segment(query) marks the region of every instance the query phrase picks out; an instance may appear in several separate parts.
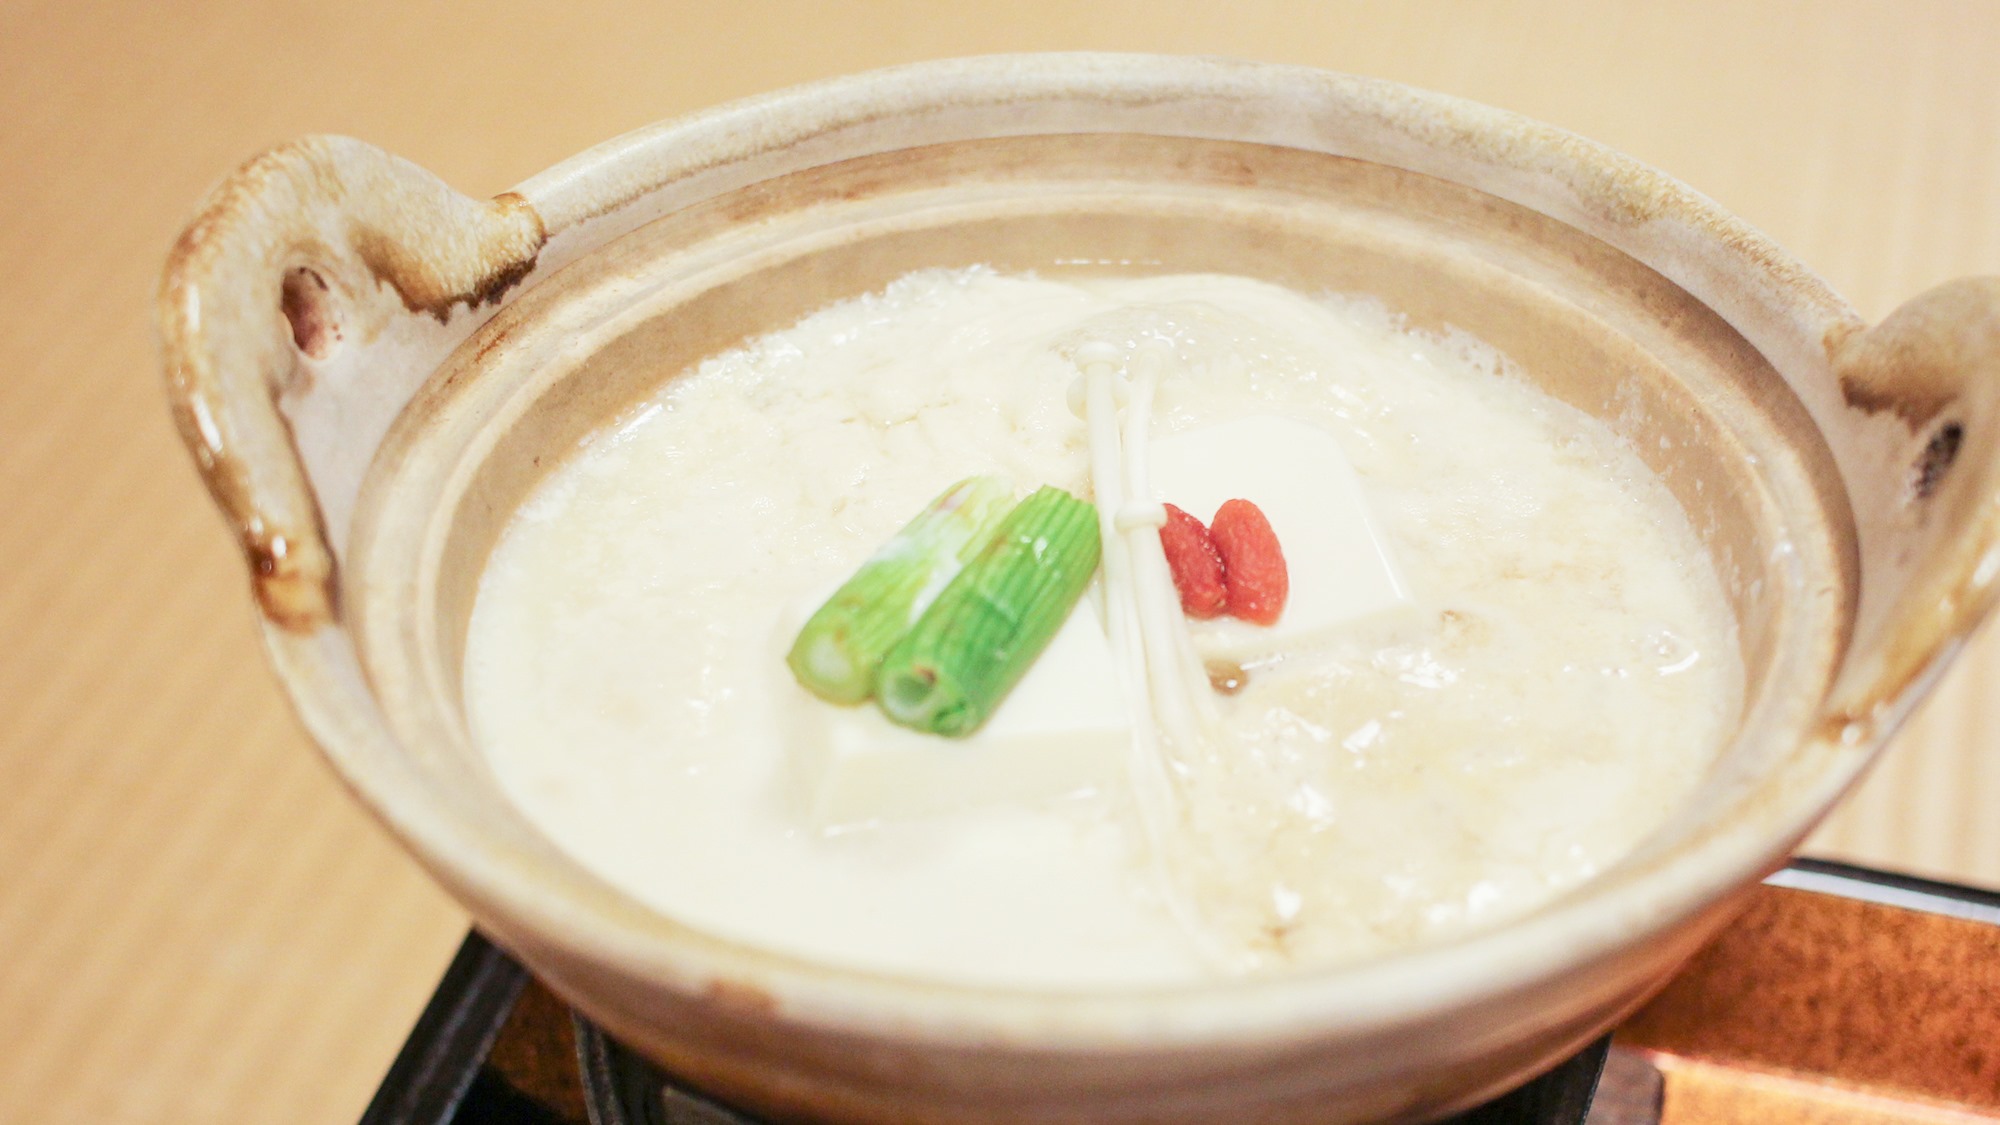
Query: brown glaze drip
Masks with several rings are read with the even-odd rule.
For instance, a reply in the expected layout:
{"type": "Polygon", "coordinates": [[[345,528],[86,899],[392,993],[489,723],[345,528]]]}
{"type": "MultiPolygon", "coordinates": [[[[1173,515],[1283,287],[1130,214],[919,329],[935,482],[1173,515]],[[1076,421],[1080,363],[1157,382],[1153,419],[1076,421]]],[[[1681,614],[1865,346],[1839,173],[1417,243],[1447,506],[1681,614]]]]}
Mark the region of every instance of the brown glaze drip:
{"type": "Polygon", "coordinates": [[[351,332],[365,341],[383,317],[381,286],[394,292],[405,310],[448,321],[454,307],[494,303],[532,272],[548,236],[542,217],[526,199],[512,192],[485,204],[458,194],[430,174],[363,143],[339,137],[310,137],[267,150],[216,187],[170,253],[158,301],[169,398],[177,426],[219,508],[235,530],[266,619],[289,631],[310,631],[336,619],[335,567],[318,505],[277,397],[286,387],[297,391],[298,355],[325,359],[351,332]]]}
{"type": "Polygon", "coordinates": [[[1924,393],[1921,389],[1909,386],[1882,387],[1870,385],[1851,375],[1842,377],[1840,383],[1843,399],[1849,406],[1868,414],[1894,413],[1914,430],[1936,416],[1950,401],[1949,395],[1924,393]]]}
{"type": "Polygon", "coordinates": [[[1843,402],[1866,414],[1893,414],[1915,432],[1939,415],[1953,400],[1961,373],[1950,364],[1940,363],[1940,347],[1948,330],[1935,309],[1912,304],[1892,315],[1881,330],[1864,331],[1857,325],[1842,325],[1828,332],[1825,344],[1838,373],[1843,402]]]}
{"type": "Polygon", "coordinates": [[[295,542],[282,535],[245,530],[241,546],[251,573],[254,594],[266,618],[291,631],[308,631],[337,617],[338,593],[333,559],[323,546],[323,534],[305,542],[295,542]]]}
{"type": "Polygon", "coordinates": [[[469,285],[443,277],[431,257],[400,234],[389,234],[374,226],[357,223],[349,230],[349,241],[355,255],[377,281],[393,289],[409,312],[430,315],[444,324],[459,304],[472,309],[496,302],[533,270],[548,236],[540,216],[520,194],[509,192],[496,197],[489,206],[495,217],[510,223],[516,220],[532,225],[534,249],[523,257],[491,261],[469,285]]]}

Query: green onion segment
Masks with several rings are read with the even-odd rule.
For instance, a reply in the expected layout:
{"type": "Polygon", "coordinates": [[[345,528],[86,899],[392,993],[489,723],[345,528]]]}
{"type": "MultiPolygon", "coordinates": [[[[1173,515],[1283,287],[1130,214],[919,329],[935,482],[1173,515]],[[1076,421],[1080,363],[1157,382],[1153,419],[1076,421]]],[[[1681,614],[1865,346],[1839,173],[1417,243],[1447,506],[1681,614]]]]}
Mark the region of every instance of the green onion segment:
{"type": "Polygon", "coordinates": [[[987,544],[1012,506],[1012,484],[999,476],[972,476],[949,487],[883,545],[806,621],[786,658],[799,684],[831,703],[857,704],[870,697],[883,656],[902,638],[961,568],[987,544]]]}
{"type": "Polygon", "coordinates": [[[988,719],[1058,631],[1087,586],[1099,563],[1101,547],[1095,507],[1055,487],[1043,487],[1015,506],[980,552],[958,573],[882,660],[873,685],[878,706],[893,722],[950,738],[971,735],[988,719]]]}

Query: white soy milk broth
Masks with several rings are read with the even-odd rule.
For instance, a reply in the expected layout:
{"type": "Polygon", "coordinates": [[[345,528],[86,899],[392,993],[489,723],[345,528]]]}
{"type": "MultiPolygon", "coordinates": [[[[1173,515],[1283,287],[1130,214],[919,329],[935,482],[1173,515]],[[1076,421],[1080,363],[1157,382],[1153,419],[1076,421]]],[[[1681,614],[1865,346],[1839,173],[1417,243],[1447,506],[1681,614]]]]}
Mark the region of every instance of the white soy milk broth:
{"type": "Polygon", "coordinates": [[[1736,717],[1743,676],[1722,589],[1666,489],[1602,425],[1537,393],[1480,344],[1405,332],[1379,307],[1220,276],[1041,280],[974,270],[917,274],[703,363],[557,469],[515,517],[492,555],[467,637],[466,698],[475,736],[511,797],[560,847],[661,912],[713,933],[831,963],[977,983],[1073,987],[1159,984],[1359,958],[1444,939],[1530,911],[1617,860],[1663,820],[1704,772],[1736,717]],[[1417,603],[1398,619],[1358,623],[1322,645],[1251,666],[1245,690],[1217,701],[1231,734],[1227,751],[1187,755],[1175,838],[1153,849],[1122,787],[826,832],[805,821],[783,735],[800,691],[783,665],[785,607],[836,583],[949,482],[988,471],[1089,496],[1085,428],[1066,402],[1076,371],[1061,349],[1081,331],[1121,320],[1165,327],[1180,368],[1162,387],[1157,434],[1260,413],[1299,418],[1332,432],[1358,474],[1417,603]],[[1175,894],[1230,955],[1219,964],[1162,900],[1175,894]]]}

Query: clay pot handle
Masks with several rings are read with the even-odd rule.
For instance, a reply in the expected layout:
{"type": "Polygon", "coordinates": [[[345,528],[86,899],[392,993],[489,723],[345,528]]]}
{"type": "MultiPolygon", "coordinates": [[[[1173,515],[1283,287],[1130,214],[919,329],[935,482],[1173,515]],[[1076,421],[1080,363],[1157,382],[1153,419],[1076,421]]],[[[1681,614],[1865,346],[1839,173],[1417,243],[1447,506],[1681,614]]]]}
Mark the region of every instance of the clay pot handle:
{"type": "Polygon", "coordinates": [[[1851,743],[1886,733],[1921,693],[1915,692],[1967,638],[1993,605],[2000,572],[2000,278],[1970,278],[1943,284],[1902,306],[1878,325],[1831,342],[1831,359],[1847,409],[1846,428],[1832,435],[1856,514],[1863,578],[1859,611],[1848,659],[1827,705],[1828,731],[1851,743]]]}
{"type": "MultiPolygon", "coordinates": [[[[214,499],[241,539],[259,603],[269,620],[290,630],[308,630],[331,622],[337,613],[335,559],[317,497],[279,398],[310,384],[317,364],[350,351],[345,377],[376,377],[359,355],[397,317],[429,316],[446,323],[456,308],[490,302],[532,269],[547,234],[533,207],[511,193],[486,203],[462,195],[415,165],[350,138],[319,136],[281,145],[251,160],[214,189],[173,249],[163,278],[158,309],[168,391],[175,419],[214,499]]],[[[413,385],[385,391],[406,399],[413,385]]]]}

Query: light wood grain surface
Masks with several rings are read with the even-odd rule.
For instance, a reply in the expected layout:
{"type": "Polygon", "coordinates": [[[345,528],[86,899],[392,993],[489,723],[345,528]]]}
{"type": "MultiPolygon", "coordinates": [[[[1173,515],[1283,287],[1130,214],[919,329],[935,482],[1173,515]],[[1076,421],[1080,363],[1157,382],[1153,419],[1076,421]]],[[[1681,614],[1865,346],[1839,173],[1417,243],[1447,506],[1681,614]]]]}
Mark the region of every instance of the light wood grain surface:
{"type": "MultiPolygon", "coordinates": [[[[343,1122],[355,1119],[461,933],[465,919],[360,814],[297,732],[255,646],[245,584],[228,540],[173,439],[159,391],[148,305],[163,252],[207,184],[260,147],[305,131],[348,132],[418,161],[469,193],[490,194],[593,142],[668,115],[786,84],[890,63],[988,51],[1083,48],[1200,52],[1307,63],[1398,79],[1515,109],[1599,139],[1673,172],[1777,237],[1873,318],[1936,281],[2000,268],[2000,5],[1940,0],[1346,3],[784,2],[526,4],[44,3],[0,4],[0,602],[0,1122],[343,1122]]],[[[1967,880],[2000,884],[2000,754],[1987,744],[2000,651],[1990,636],[1975,647],[1867,784],[1812,844],[1814,851],[1967,880]]]]}

